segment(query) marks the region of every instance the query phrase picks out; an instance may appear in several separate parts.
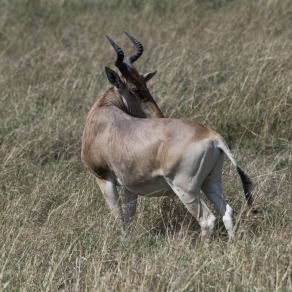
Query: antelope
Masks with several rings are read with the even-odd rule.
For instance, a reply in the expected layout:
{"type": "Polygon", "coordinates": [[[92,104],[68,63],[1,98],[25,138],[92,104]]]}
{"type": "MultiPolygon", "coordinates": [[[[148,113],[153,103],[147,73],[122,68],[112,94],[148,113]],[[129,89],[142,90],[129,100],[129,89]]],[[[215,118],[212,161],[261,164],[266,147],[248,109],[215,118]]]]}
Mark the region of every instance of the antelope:
{"type": "Polygon", "coordinates": [[[129,226],[136,212],[137,200],[138,195],[149,197],[154,196],[177,196],[200,225],[201,231],[200,236],[203,241],[209,239],[213,232],[215,221],[215,217],[202,198],[201,190],[222,218],[230,241],[234,240],[234,225],[232,215],[232,209],[224,197],[222,187],[222,172],[224,153],[235,167],[239,175],[248,205],[252,206],[251,180],[236,163],[227,145],[219,134],[205,126],[190,120],[165,118],[148,90],[146,83],[155,75],[156,71],[141,76],[133,64],[143,54],[143,46],[137,39],[125,32],[128,37],[135,46],[135,53],[125,58],[123,51],[111,38],[107,36],[116,53],[115,66],[119,69],[121,76],[112,69],[105,67],[105,73],[111,85],[95,103],[88,114],[83,134],[81,155],[83,163],[87,166],[94,176],[109,207],[117,221],[125,228],[129,226]],[[125,199],[124,210],[120,207],[117,186],[122,186],[125,191],[125,199]]]}

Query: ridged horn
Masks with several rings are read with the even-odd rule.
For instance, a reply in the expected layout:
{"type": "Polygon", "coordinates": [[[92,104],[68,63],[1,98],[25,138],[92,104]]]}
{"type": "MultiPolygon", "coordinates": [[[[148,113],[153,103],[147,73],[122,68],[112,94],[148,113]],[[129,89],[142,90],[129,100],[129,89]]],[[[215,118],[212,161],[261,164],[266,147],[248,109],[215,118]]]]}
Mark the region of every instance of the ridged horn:
{"type": "Polygon", "coordinates": [[[140,58],[143,52],[143,47],[141,43],[131,35],[125,31],[124,32],[134,45],[135,45],[136,49],[135,53],[132,55],[128,57],[127,57],[125,61],[131,63],[129,64],[133,64],[136,60],[140,58]]]}
{"type": "Polygon", "coordinates": [[[115,62],[115,64],[120,70],[120,68],[123,63],[124,57],[124,53],[122,49],[108,36],[106,34],[106,37],[109,41],[113,47],[117,55],[117,58],[115,62]]]}

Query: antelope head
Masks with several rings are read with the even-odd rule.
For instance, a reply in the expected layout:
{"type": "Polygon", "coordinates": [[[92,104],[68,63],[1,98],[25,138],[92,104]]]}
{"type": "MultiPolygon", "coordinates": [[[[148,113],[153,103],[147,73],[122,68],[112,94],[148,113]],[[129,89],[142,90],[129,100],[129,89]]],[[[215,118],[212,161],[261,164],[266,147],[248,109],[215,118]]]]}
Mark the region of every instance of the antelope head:
{"type": "Polygon", "coordinates": [[[149,91],[147,87],[147,83],[156,73],[156,71],[141,75],[134,66],[134,62],[140,58],[143,52],[143,46],[139,41],[126,32],[125,33],[134,45],[135,45],[136,49],[135,53],[125,58],[124,53],[120,46],[117,45],[110,37],[106,36],[113,47],[117,55],[115,65],[119,69],[121,76],[116,72],[108,67],[105,67],[105,72],[110,83],[114,86],[115,92],[123,103],[123,109],[131,116],[142,118],[160,118],[164,117],[149,91]]]}

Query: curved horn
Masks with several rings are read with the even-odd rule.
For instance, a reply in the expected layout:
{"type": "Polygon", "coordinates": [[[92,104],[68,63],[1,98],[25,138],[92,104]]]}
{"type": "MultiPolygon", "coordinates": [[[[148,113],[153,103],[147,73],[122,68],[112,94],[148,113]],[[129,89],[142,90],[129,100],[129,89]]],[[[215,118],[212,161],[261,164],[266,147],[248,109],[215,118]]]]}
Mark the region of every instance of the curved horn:
{"type": "Polygon", "coordinates": [[[135,46],[136,48],[136,52],[132,55],[126,58],[126,61],[129,61],[130,64],[132,64],[142,55],[143,51],[143,47],[141,43],[136,39],[128,33],[124,31],[124,32],[135,46]]]}
{"type": "Polygon", "coordinates": [[[120,65],[123,64],[124,57],[124,53],[122,49],[108,36],[106,34],[106,37],[109,41],[115,50],[117,55],[117,58],[115,62],[115,65],[119,68],[120,65]]]}

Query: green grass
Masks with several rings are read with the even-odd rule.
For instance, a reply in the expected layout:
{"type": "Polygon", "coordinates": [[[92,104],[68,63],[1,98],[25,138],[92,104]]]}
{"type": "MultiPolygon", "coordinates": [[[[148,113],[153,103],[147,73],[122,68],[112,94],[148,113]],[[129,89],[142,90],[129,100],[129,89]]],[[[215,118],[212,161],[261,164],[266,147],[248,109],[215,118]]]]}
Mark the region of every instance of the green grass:
{"type": "Polygon", "coordinates": [[[255,1],[249,0],[166,1],[70,0],[40,1],[36,0],[0,1],[0,19],[0,183],[0,290],[9,291],[287,291],[292,289],[291,270],[292,238],[291,205],[292,61],[292,3],[288,0],[255,1]],[[159,71],[149,87],[165,116],[192,119],[210,126],[224,137],[231,147],[238,162],[255,183],[254,193],[260,213],[254,216],[246,210],[239,179],[231,165],[226,160],[223,176],[224,190],[231,205],[235,210],[237,226],[237,241],[231,245],[227,243],[224,228],[218,223],[212,242],[206,246],[199,244],[199,226],[178,200],[140,198],[138,212],[133,229],[123,236],[113,221],[99,189],[80,159],[81,136],[86,116],[91,106],[108,86],[104,71],[105,65],[114,68],[115,55],[104,34],[109,35],[130,54],[134,48],[121,31],[129,31],[141,41],[145,48],[144,55],[136,64],[141,74],[155,69],[159,71]]]}

